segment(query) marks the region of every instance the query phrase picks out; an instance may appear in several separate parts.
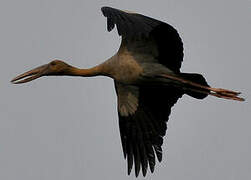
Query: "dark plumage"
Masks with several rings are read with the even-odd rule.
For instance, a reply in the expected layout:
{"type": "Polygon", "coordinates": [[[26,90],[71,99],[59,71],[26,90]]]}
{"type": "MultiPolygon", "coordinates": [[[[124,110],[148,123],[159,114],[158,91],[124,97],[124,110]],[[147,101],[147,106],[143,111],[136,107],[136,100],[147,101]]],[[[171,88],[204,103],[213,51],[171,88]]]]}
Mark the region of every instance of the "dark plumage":
{"type": "Polygon", "coordinates": [[[237,96],[241,93],[224,89],[212,88],[208,85],[205,79],[202,75],[193,73],[181,73],[180,69],[183,58],[183,44],[176,30],[170,25],[152,18],[135,13],[127,12],[108,7],[103,7],[102,11],[107,20],[107,28],[110,32],[116,25],[118,32],[122,37],[122,41],[118,52],[113,56],[101,64],[89,69],[80,69],[67,64],[59,60],[55,60],[49,63],[22,74],[13,79],[12,82],[16,84],[28,82],[43,76],[49,76],[53,75],[58,76],[63,75],[88,77],[101,75],[113,78],[118,99],[118,110],[120,134],[124,156],[127,160],[128,166],[128,173],[129,175],[134,164],[136,178],[142,168],[143,177],[147,174],[148,165],[152,173],[154,171],[156,160],[162,161],[162,150],[163,138],[166,134],[167,124],[172,107],[183,94],[199,99],[203,99],[209,95],[227,99],[242,101],[245,100],[237,96]]]}
{"type": "Polygon", "coordinates": [[[183,46],[182,41],[178,33],[171,25],[140,14],[132,13],[127,13],[123,11],[116,9],[108,7],[102,7],[101,9],[105,17],[107,17],[107,30],[110,31],[116,26],[119,34],[123,39],[123,41],[129,41],[127,40],[134,41],[140,41],[145,40],[155,44],[158,50],[158,54],[155,58],[159,60],[157,61],[170,69],[175,72],[179,72],[180,67],[183,60],[183,46]]]}

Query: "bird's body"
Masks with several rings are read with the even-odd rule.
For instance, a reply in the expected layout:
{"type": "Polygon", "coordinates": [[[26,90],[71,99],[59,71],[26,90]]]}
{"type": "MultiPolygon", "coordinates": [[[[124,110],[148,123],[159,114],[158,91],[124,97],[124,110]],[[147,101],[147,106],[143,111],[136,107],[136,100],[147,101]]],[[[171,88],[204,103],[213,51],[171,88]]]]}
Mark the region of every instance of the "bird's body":
{"type": "Polygon", "coordinates": [[[126,84],[135,84],[143,72],[143,68],[142,67],[127,50],[123,50],[123,53],[119,53],[113,56],[102,64],[104,70],[107,75],[108,76],[112,78],[116,81],[119,82],[126,84]],[[113,68],[110,67],[114,66],[116,67],[116,70],[113,68]]]}
{"type": "Polygon", "coordinates": [[[199,74],[189,73],[181,73],[180,69],[183,58],[183,44],[176,30],[169,24],[138,14],[107,7],[103,7],[102,11],[107,20],[107,28],[110,32],[116,25],[118,32],[122,37],[122,41],[119,49],[117,53],[106,61],[90,69],[80,69],[69,65],[61,61],[56,60],[27,72],[18,76],[11,81],[14,83],[23,83],[28,82],[42,76],[58,75],[81,76],[85,77],[102,75],[110,77],[114,80],[118,101],[119,126],[124,156],[127,160],[128,164],[128,175],[130,173],[134,162],[136,176],[138,176],[141,167],[144,177],[149,167],[152,173],[154,170],[156,158],[160,161],[162,160],[162,148],[163,138],[166,132],[167,127],[166,123],[171,112],[171,108],[184,93],[198,99],[204,99],[206,96],[211,95],[222,98],[243,101],[238,92],[210,87],[203,76],[199,74]]]}
{"type": "MultiPolygon", "coordinates": [[[[132,54],[125,48],[119,50],[117,54],[113,56],[103,63],[96,67],[100,68],[101,75],[105,75],[110,77],[112,78],[117,82],[129,85],[139,85],[145,82],[149,78],[152,76],[157,75],[163,73],[167,73],[167,72],[171,73],[173,72],[164,66],[158,63],[153,63],[143,62],[146,58],[139,56],[138,57],[133,54],[132,54]]],[[[150,57],[146,57],[149,58],[150,60],[150,57]]]]}

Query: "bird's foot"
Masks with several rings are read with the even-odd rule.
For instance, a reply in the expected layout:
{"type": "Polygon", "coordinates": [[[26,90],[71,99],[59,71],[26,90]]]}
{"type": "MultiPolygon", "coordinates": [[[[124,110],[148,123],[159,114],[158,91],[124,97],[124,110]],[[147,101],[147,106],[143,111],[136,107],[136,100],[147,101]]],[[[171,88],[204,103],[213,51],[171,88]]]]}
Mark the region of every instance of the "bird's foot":
{"type": "Polygon", "coordinates": [[[208,90],[210,90],[210,95],[212,95],[220,98],[229,99],[240,101],[244,101],[245,99],[237,96],[241,94],[241,92],[237,92],[225,89],[219,88],[214,88],[208,87],[208,90]]]}

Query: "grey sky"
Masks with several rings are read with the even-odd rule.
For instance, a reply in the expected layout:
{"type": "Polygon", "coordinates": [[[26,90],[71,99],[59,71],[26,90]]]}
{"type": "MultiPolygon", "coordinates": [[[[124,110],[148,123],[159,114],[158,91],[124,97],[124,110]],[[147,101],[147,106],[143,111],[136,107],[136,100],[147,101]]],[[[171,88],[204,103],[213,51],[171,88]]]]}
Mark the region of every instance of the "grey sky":
{"type": "Polygon", "coordinates": [[[134,174],[126,176],[126,162],[123,158],[119,134],[118,121],[116,109],[116,97],[112,79],[102,77],[93,78],[59,77],[47,77],[22,85],[12,85],[9,81],[15,76],[25,71],[48,62],[53,59],[58,58],[78,67],[89,67],[100,63],[111,56],[117,51],[120,41],[116,31],[109,34],[106,30],[106,20],[102,15],[100,10],[101,6],[109,6],[141,13],[169,23],[178,30],[184,42],[185,56],[182,71],[187,72],[196,72],[204,74],[210,85],[241,91],[248,101],[242,103],[209,97],[202,101],[185,96],[174,106],[168,125],[168,134],[165,138],[163,149],[163,163],[157,164],[154,175],[149,173],[145,179],[199,180],[246,179],[251,178],[251,124],[250,117],[251,105],[250,60],[251,0],[213,0],[209,1],[189,0],[146,1],[142,0],[113,1],[71,0],[0,0],[0,7],[0,60],[1,73],[0,78],[1,97],[0,106],[0,179],[5,180],[15,180],[19,179],[32,180],[45,180],[122,179],[135,179],[134,174]]]}

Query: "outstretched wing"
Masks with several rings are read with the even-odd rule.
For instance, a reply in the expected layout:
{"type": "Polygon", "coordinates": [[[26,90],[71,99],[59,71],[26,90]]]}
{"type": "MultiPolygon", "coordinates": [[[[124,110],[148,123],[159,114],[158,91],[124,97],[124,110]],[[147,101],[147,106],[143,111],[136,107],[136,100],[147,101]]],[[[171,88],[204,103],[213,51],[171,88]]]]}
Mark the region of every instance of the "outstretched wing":
{"type": "Polygon", "coordinates": [[[182,41],[178,33],[171,25],[140,14],[124,11],[108,7],[102,7],[101,9],[105,17],[107,17],[107,28],[110,32],[116,25],[119,35],[122,35],[122,41],[121,46],[127,46],[129,50],[134,51],[134,54],[138,53],[142,53],[144,54],[149,53],[153,56],[152,60],[156,59],[160,63],[175,72],[179,72],[183,58],[183,46],[182,41]],[[157,49],[157,52],[149,52],[149,45],[153,49],[157,49]],[[133,48],[129,49],[132,45],[133,48]],[[137,48],[134,47],[137,46],[137,48]]]}
{"type": "Polygon", "coordinates": [[[162,148],[163,138],[166,132],[167,128],[167,123],[171,110],[171,108],[183,94],[181,91],[172,87],[140,87],[125,85],[115,82],[115,86],[118,99],[118,103],[119,125],[122,145],[124,156],[127,160],[128,166],[128,174],[130,174],[134,161],[135,170],[135,174],[137,178],[141,166],[143,176],[145,176],[149,165],[151,172],[153,172],[155,167],[156,155],[159,162],[162,160],[162,148]]]}

